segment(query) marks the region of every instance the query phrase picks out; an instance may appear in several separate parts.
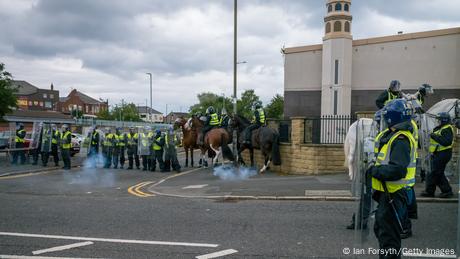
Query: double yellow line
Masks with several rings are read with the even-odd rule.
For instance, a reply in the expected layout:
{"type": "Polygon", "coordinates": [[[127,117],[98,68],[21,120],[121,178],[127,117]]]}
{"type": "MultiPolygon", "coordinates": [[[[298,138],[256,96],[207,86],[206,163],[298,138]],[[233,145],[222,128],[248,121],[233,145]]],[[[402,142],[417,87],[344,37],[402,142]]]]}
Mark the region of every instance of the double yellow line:
{"type": "Polygon", "coordinates": [[[142,188],[150,184],[155,183],[151,181],[147,181],[149,182],[142,182],[133,186],[132,186],[128,188],[128,192],[133,195],[140,197],[145,197],[156,196],[153,194],[146,193],[141,191],[141,187],[142,188]]]}

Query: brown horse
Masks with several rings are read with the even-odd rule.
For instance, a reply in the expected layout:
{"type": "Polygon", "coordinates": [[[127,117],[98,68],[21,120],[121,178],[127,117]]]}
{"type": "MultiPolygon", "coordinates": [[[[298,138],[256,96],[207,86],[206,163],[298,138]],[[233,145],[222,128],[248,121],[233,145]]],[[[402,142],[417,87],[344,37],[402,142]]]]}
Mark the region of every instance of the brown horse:
{"type": "Polygon", "coordinates": [[[237,129],[238,133],[238,159],[240,163],[244,164],[244,161],[240,153],[245,149],[249,149],[250,153],[251,166],[254,166],[254,149],[260,149],[264,157],[264,165],[258,173],[263,173],[267,170],[271,161],[275,165],[281,165],[280,151],[279,144],[279,136],[278,132],[274,129],[267,127],[263,126],[256,130],[252,131],[251,141],[252,145],[243,144],[244,136],[244,131],[250,124],[249,120],[239,115],[235,115],[232,119],[230,127],[237,129]]]}
{"type": "Polygon", "coordinates": [[[196,143],[197,137],[197,131],[189,125],[188,121],[183,118],[177,118],[174,123],[175,127],[180,128],[182,129],[183,135],[183,140],[182,144],[185,151],[186,156],[185,167],[188,167],[189,157],[189,150],[190,152],[191,167],[195,166],[194,165],[194,159],[193,157],[194,153],[194,149],[198,149],[199,148],[196,143]]]}
{"type": "MultiPolygon", "coordinates": [[[[199,146],[201,151],[201,159],[205,168],[207,165],[207,160],[205,155],[208,150],[208,154],[216,153],[215,155],[209,157],[213,157],[212,161],[214,166],[215,165],[220,155],[222,155],[223,162],[226,159],[231,161],[235,160],[233,154],[228,146],[228,144],[232,138],[230,133],[224,128],[215,128],[206,133],[204,140],[204,144],[199,146]]],[[[193,128],[195,128],[197,132],[201,132],[203,126],[203,122],[196,117],[192,117],[191,123],[193,128]]]]}

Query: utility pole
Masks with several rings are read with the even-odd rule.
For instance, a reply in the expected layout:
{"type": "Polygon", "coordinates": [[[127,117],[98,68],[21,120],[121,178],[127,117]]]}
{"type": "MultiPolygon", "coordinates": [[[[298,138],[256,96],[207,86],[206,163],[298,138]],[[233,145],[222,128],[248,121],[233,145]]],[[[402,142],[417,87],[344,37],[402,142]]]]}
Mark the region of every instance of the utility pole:
{"type": "Polygon", "coordinates": [[[149,120],[153,119],[152,118],[152,112],[151,114],[152,110],[152,73],[147,73],[145,74],[149,75],[150,83],[150,108],[148,113],[149,115],[149,120]]]}
{"type": "MultiPolygon", "coordinates": [[[[233,68],[234,72],[233,79],[233,115],[236,116],[237,112],[237,0],[234,0],[234,47],[233,68]]],[[[233,134],[233,148],[232,146],[234,157],[234,163],[236,167],[238,164],[237,141],[238,141],[237,137],[237,133],[236,129],[234,129],[233,134]]]]}

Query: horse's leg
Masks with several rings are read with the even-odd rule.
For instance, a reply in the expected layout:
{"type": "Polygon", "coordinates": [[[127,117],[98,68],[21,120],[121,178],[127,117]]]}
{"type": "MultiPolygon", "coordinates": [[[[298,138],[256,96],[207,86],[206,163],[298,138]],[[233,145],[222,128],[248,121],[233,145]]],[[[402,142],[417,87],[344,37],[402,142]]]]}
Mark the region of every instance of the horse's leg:
{"type": "Polygon", "coordinates": [[[263,168],[258,172],[261,174],[263,174],[265,172],[269,165],[270,161],[269,156],[267,155],[265,155],[265,159],[263,168]]]}
{"type": "Polygon", "coordinates": [[[193,145],[190,149],[190,151],[191,165],[192,169],[194,166],[194,161],[193,156],[194,158],[194,154],[193,145]]]}
{"type": "Polygon", "coordinates": [[[188,151],[189,151],[188,147],[184,147],[186,156],[185,167],[188,167],[188,151]]]}
{"type": "Polygon", "coordinates": [[[218,160],[218,158],[221,153],[221,149],[219,148],[215,149],[212,145],[213,144],[210,144],[210,148],[217,154],[215,156],[212,160],[213,166],[215,166],[215,165],[218,160]]]}
{"type": "Polygon", "coordinates": [[[254,167],[255,163],[254,165],[254,149],[252,148],[248,149],[250,150],[250,155],[251,167],[254,167]]]}

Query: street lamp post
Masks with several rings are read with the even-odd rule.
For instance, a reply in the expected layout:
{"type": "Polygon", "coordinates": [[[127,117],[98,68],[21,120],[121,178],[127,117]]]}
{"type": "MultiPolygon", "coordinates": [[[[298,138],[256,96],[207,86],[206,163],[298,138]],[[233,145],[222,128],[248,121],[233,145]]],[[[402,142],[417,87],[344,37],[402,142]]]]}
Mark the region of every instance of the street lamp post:
{"type": "MultiPolygon", "coordinates": [[[[237,113],[237,0],[234,0],[234,45],[233,68],[234,72],[233,79],[233,113],[235,117],[237,113]]],[[[238,164],[237,142],[237,133],[236,129],[234,129],[233,134],[233,143],[232,150],[233,148],[233,153],[235,157],[234,163],[236,167],[238,164]]]]}
{"type": "Polygon", "coordinates": [[[153,119],[152,118],[152,73],[147,73],[145,74],[149,75],[150,83],[150,108],[148,114],[149,112],[149,120],[153,119]]]}

